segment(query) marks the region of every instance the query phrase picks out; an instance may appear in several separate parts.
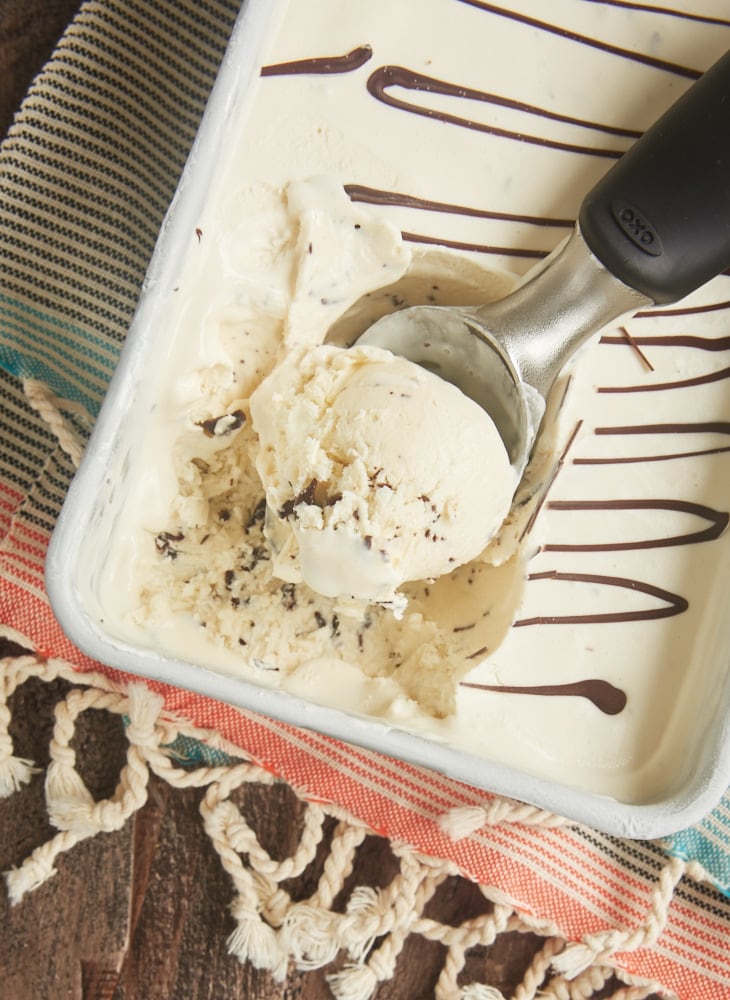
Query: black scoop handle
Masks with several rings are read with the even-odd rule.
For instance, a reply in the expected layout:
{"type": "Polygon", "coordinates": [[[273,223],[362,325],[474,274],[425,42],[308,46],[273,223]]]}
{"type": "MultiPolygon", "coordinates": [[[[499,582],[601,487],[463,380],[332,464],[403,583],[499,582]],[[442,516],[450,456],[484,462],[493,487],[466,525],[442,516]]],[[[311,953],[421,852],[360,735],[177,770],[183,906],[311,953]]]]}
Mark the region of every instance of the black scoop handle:
{"type": "Polygon", "coordinates": [[[612,274],[656,303],[675,302],[730,266],[730,51],[698,79],[617,162],[583,200],[579,217],[580,230],[591,251],[612,274]]]}

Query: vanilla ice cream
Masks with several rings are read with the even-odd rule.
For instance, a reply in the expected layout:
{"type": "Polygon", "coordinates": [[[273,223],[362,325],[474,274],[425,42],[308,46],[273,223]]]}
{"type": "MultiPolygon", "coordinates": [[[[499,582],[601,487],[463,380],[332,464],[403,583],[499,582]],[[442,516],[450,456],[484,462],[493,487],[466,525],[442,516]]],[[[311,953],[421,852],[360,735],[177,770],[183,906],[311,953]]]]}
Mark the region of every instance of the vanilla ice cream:
{"type": "MultiPolygon", "coordinates": [[[[365,716],[482,760],[628,802],[658,802],[685,786],[726,677],[730,580],[727,352],[729,279],[722,275],[670,310],[649,309],[585,346],[555,388],[535,457],[498,532],[514,484],[486,417],[429,374],[349,345],[382,313],[413,304],[475,305],[505,293],[571,231],[584,194],[697,75],[729,47],[730,31],[714,20],[645,5],[523,0],[497,5],[471,0],[271,0],[271,29],[254,85],[232,102],[217,167],[207,182],[173,280],[158,289],[150,349],[137,375],[109,515],[88,543],[89,589],[113,640],[161,652],[252,683],[365,716]],[[412,378],[420,388],[407,400],[401,390],[412,378]]],[[[727,18],[726,3],[706,0],[707,12],[727,18]]]]}
{"type": "Polygon", "coordinates": [[[401,615],[406,599],[396,591],[404,582],[440,577],[480,555],[507,515],[516,484],[507,453],[491,418],[459,389],[430,372],[381,348],[356,346],[346,349],[324,345],[288,356],[254,393],[249,404],[260,447],[256,465],[265,489],[271,525],[267,535],[273,551],[273,573],[284,581],[303,582],[319,593],[331,597],[353,597],[392,606],[401,615]]]}

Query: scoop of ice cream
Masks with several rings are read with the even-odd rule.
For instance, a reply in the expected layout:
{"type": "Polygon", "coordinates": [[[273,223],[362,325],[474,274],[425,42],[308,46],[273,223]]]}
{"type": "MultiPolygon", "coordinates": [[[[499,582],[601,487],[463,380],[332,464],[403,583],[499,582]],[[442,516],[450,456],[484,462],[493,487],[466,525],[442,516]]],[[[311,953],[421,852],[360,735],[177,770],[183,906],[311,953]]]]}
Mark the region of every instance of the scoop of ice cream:
{"type": "Polygon", "coordinates": [[[288,356],[263,382],[251,398],[251,417],[261,445],[256,465],[265,487],[269,513],[267,534],[272,546],[274,574],[289,582],[304,581],[314,590],[329,597],[349,596],[402,608],[406,600],[395,592],[404,582],[441,576],[479,555],[508,513],[516,480],[501,438],[489,416],[460,390],[428,371],[381,348],[356,346],[348,350],[324,345],[288,356]]]}

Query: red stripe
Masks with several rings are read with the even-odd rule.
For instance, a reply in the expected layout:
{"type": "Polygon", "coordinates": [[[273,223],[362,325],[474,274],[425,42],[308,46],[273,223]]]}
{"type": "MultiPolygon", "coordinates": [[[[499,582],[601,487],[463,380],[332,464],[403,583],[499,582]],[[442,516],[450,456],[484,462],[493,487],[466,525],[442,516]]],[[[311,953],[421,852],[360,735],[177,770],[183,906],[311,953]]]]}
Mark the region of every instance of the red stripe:
{"type": "Polygon", "coordinates": [[[619,966],[638,976],[655,981],[672,990],[681,998],[688,1000],[728,1000],[730,996],[730,972],[726,968],[718,979],[689,968],[672,957],[667,957],[652,949],[641,949],[634,952],[616,953],[615,960],[619,966]]]}
{"type": "Polygon", "coordinates": [[[718,976],[728,973],[728,966],[730,938],[727,927],[719,928],[716,921],[698,906],[693,907],[675,896],[672,902],[672,922],[666,933],[665,944],[679,954],[685,954],[688,959],[696,961],[698,954],[702,954],[706,960],[702,963],[707,967],[713,969],[718,976]]]}
{"type": "Polygon", "coordinates": [[[549,882],[553,880],[572,891],[570,914],[562,908],[576,934],[601,930],[608,923],[633,925],[643,920],[649,904],[651,881],[642,884],[624,870],[613,866],[598,854],[593,857],[593,865],[581,866],[569,858],[565,845],[570,842],[572,836],[568,830],[526,830],[518,828],[497,827],[489,831],[488,838],[505,851],[517,850],[538,878],[542,874],[549,882]],[[592,889],[591,894],[586,892],[587,885],[592,889]],[[599,870],[601,878],[594,877],[599,870]]]}
{"type": "Polygon", "coordinates": [[[17,523],[19,531],[37,543],[39,552],[40,550],[45,560],[45,554],[51,534],[50,530],[42,530],[37,528],[25,520],[19,519],[17,523]]]}
{"type": "Polygon", "coordinates": [[[22,521],[16,520],[13,530],[8,538],[15,543],[15,547],[9,551],[13,553],[18,552],[34,556],[37,564],[42,568],[44,564],[50,533],[44,536],[29,528],[22,521]],[[30,539],[25,542],[24,538],[30,539]]]}
{"type": "Polygon", "coordinates": [[[9,567],[9,572],[26,579],[30,582],[37,580],[43,580],[44,559],[43,555],[32,558],[26,555],[23,550],[28,546],[17,545],[17,539],[13,534],[8,538],[16,544],[11,547],[4,545],[4,551],[0,552],[0,558],[5,565],[9,567]],[[29,571],[33,571],[32,577],[29,571]]]}
{"type": "Polygon", "coordinates": [[[8,530],[12,522],[13,516],[24,500],[23,494],[12,488],[4,482],[0,481],[0,511],[7,511],[7,517],[4,516],[0,517],[0,523],[6,526],[3,533],[8,530]]]}
{"type": "Polygon", "coordinates": [[[4,480],[0,480],[0,495],[6,494],[10,499],[9,501],[16,507],[24,500],[25,494],[4,480]]]}

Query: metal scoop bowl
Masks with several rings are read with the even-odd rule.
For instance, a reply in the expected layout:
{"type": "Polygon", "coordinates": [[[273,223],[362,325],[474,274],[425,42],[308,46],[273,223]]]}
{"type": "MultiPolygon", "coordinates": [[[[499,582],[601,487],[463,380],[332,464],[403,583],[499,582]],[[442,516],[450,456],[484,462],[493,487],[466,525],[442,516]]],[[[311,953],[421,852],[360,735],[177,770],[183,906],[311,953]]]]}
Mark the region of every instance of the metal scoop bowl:
{"type": "Polygon", "coordinates": [[[558,374],[578,348],[606,325],[650,305],[675,302],[730,266],[730,56],[729,52],[710,68],[621,158],[585,198],[573,234],[509,296],[479,308],[415,306],[384,316],[359,337],[357,343],[380,346],[431,370],[456,385],[489,413],[502,437],[513,467],[521,477],[538,434],[547,396],[558,374]]]}

